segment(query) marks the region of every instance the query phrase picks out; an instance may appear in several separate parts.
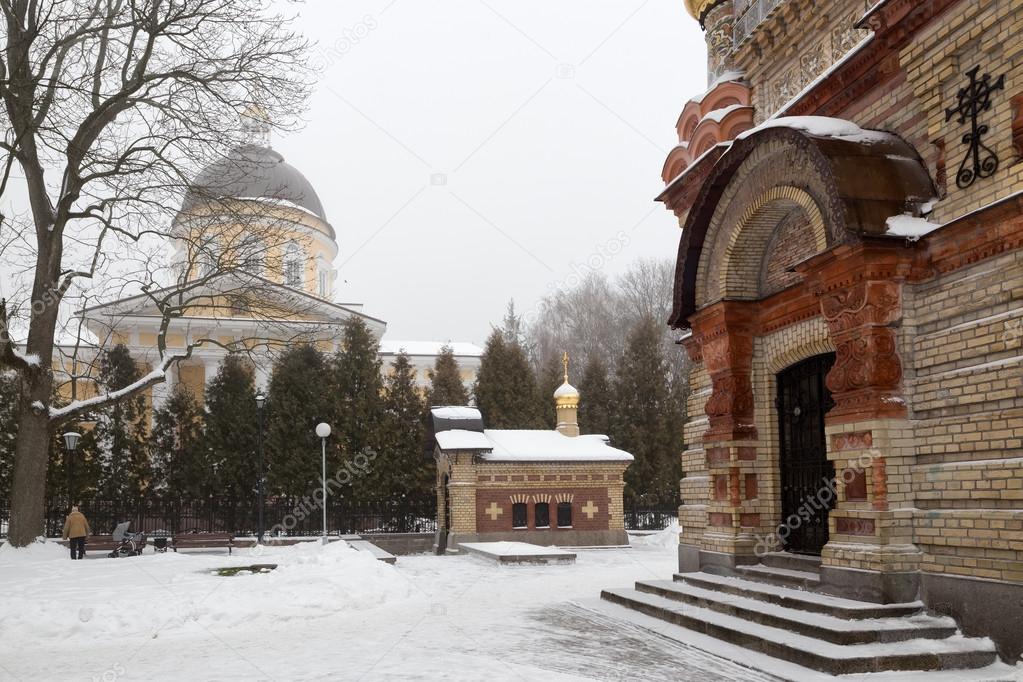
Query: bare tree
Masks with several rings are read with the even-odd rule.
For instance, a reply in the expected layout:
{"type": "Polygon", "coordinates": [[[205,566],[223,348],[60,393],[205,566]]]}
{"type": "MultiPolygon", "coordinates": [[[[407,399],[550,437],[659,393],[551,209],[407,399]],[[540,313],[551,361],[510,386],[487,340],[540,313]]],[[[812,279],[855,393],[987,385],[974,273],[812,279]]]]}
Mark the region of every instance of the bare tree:
{"type": "MultiPolygon", "coordinates": [[[[0,0],[3,48],[0,58],[0,131],[0,197],[19,183],[27,196],[26,214],[0,219],[5,262],[11,260],[11,248],[22,249],[31,289],[24,302],[0,302],[0,365],[15,369],[22,376],[9,539],[14,546],[25,546],[42,532],[48,444],[60,423],[163,381],[167,369],[192,351],[169,351],[161,336],[158,362],[142,380],[118,392],[53,407],[56,338],[67,311],[97,297],[100,280],[127,293],[135,288],[139,301],[160,312],[162,332],[195,305],[223,306],[242,300],[267,282],[251,267],[259,252],[277,253],[272,242],[251,240],[251,232],[227,227],[236,221],[223,219],[225,210],[252,219],[244,207],[224,202],[218,219],[184,232],[172,217],[184,199],[193,172],[244,141],[238,112],[259,110],[277,126],[293,125],[309,90],[305,42],[290,31],[287,19],[271,15],[265,0],[0,0]],[[188,266],[171,278],[157,254],[171,238],[184,244],[185,263],[205,263],[203,268],[188,266]]],[[[273,300],[283,310],[302,302],[297,300],[273,300]]],[[[215,213],[196,211],[197,220],[215,213]]]]}
{"type": "Polygon", "coordinates": [[[528,335],[535,366],[542,367],[567,350],[581,368],[592,354],[597,354],[609,366],[613,367],[622,356],[630,329],[645,316],[663,323],[663,339],[673,378],[681,382],[688,372],[688,360],[683,352],[674,345],[678,335],[667,327],[666,321],[671,309],[674,280],[674,263],[666,260],[640,259],[633,262],[625,272],[611,280],[602,272],[589,272],[575,287],[556,290],[541,300],[530,319],[528,335]]]}

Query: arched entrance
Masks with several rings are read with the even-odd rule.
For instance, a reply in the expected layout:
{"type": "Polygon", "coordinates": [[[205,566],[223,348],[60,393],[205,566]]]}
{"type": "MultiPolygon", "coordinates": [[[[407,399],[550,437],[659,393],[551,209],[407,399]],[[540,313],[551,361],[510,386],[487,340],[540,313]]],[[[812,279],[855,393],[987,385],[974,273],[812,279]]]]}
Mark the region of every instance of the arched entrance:
{"type": "Polygon", "coordinates": [[[835,353],[828,353],[804,360],[780,372],[777,377],[777,408],[779,424],[779,451],[781,510],[779,533],[785,550],[796,553],[819,555],[829,539],[828,514],[835,504],[834,484],[835,468],[827,456],[824,416],[835,405],[824,380],[835,361],[835,353]]]}

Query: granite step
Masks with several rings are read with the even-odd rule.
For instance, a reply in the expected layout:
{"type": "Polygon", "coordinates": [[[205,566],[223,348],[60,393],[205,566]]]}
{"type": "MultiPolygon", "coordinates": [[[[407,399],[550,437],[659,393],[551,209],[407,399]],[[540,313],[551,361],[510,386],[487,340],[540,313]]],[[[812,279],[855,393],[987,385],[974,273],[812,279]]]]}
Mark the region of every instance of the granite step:
{"type": "Polygon", "coordinates": [[[993,664],[998,659],[993,642],[985,638],[965,638],[958,634],[942,638],[915,638],[896,641],[849,644],[837,644],[815,636],[809,636],[784,628],[751,621],[747,618],[694,605],[637,589],[605,589],[601,595],[604,600],[698,633],[832,675],[894,671],[919,671],[965,669],[975,669],[993,664]]]}
{"type": "Polygon", "coordinates": [[[739,566],[734,570],[738,576],[746,579],[784,587],[793,587],[805,589],[816,589],[820,584],[820,578],[819,571],[811,571],[777,567],[760,564],[745,566],[739,566]]]}
{"type": "Polygon", "coordinates": [[[821,564],[821,557],[818,555],[810,555],[796,554],[788,552],[773,552],[764,554],[759,561],[764,565],[770,567],[795,570],[814,573],[819,573],[821,564]]]}
{"type": "Polygon", "coordinates": [[[914,639],[936,639],[949,637],[957,633],[954,619],[920,613],[907,617],[888,617],[850,620],[839,616],[809,612],[760,600],[754,595],[742,596],[699,587],[682,582],[666,581],[641,581],[636,583],[636,590],[769,626],[786,629],[793,632],[837,644],[855,644],[903,641],[914,639]]]}
{"type": "Polygon", "coordinates": [[[921,613],[924,608],[923,603],[918,601],[905,603],[879,604],[848,599],[745,580],[739,578],[699,572],[675,574],[674,581],[737,596],[753,598],[768,603],[801,611],[829,615],[850,620],[910,616],[921,613]]]}

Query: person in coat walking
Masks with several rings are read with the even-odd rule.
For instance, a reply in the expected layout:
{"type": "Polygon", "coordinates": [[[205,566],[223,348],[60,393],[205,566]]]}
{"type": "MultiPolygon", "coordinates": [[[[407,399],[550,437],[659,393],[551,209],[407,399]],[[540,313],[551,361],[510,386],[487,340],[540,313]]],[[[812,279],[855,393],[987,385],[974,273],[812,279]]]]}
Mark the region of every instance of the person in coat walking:
{"type": "Polygon", "coordinates": [[[86,538],[90,533],[90,528],[87,519],[79,510],[78,506],[72,506],[71,511],[66,519],[63,530],[63,538],[69,541],[71,560],[83,559],[85,555],[85,546],[86,538]]]}

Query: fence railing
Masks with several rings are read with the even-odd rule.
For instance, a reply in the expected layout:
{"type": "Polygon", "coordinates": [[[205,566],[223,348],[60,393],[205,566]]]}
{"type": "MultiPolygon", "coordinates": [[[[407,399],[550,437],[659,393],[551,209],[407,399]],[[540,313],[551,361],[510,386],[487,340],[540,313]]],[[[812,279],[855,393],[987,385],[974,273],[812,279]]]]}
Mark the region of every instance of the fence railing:
{"type": "MultiPolygon", "coordinates": [[[[258,524],[256,505],[250,502],[234,503],[221,500],[146,500],[140,501],[84,500],[80,508],[89,521],[94,534],[110,533],[119,522],[131,521],[131,529],[151,534],[159,532],[178,533],[230,532],[239,535],[255,535],[258,524]]],[[[353,502],[342,500],[327,500],[327,524],[329,534],[420,533],[437,531],[436,502],[432,497],[428,499],[412,499],[353,502]]],[[[269,500],[264,507],[264,532],[286,536],[319,535],[322,527],[322,509],[309,498],[269,500]]],[[[627,507],[624,511],[625,528],[629,530],[662,530],[677,519],[677,506],[627,507]]],[[[50,500],[45,509],[45,533],[49,538],[61,535],[68,508],[64,500],[50,500]]],[[[9,500],[0,500],[0,537],[6,537],[10,517],[9,500]]]]}
{"type": "Polygon", "coordinates": [[[625,529],[630,530],[662,530],[678,519],[678,506],[667,508],[663,507],[655,508],[631,508],[627,507],[624,511],[625,529]]]}
{"type": "MultiPolygon", "coordinates": [[[[110,533],[119,522],[131,521],[131,529],[149,534],[164,532],[172,534],[189,533],[228,532],[238,535],[255,535],[258,527],[258,515],[256,505],[250,502],[234,503],[218,500],[147,500],[138,501],[89,500],[81,502],[81,510],[87,518],[94,534],[110,533]]],[[[327,533],[334,535],[369,533],[411,533],[432,532],[436,530],[436,501],[432,498],[426,500],[387,500],[367,502],[327,501],[327,533]]],[[[322,509],[311,498],[279,499],[268,500],[264,507],[264,529],[266,533],[289,536],[321,534],[322,526],[322,509]]],[[[69,508],[64,500],[50,500],[45,508],[45,532],[48,537],[59,537],[69,508]]],[[[6,537],[10,516],[9,501],[0,499],[0,537],[6,537]]]]}

